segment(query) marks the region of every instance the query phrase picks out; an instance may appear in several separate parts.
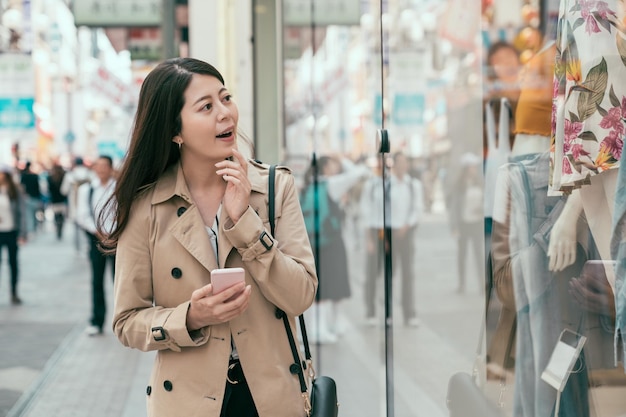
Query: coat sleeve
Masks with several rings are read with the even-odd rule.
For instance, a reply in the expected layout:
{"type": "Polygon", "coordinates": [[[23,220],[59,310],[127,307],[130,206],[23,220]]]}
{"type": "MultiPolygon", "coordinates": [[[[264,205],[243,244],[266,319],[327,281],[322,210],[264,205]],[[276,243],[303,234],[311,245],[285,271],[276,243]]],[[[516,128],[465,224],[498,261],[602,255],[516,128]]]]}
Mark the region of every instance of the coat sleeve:
{"type": "Polygon", "coordinates": [[[180,351],[182,347],[198,346],[208,342],[211,326],[193,332],[194,336],[190,335],[186,326],[186,317],[189,306],[189,300],[173,308],[154,305],[151,243],[153,239],[151,233],[150,203],[145,200],[135,204],[127,225],[117,245],[114,292],[115,304],[113,320],[113,330],[121,342],[126,346],[144,351],[169,349],[175,351],[180,351]]]}
{"type": "Polygon", "coordinates": [[[265,228],[262,220],[250,206],[235,225],[230,218],[224,225],[223,231],[241,255],[246,269],[256,282],[265,298],[291,316],[302,314],[314,301],[318,283],[314,259],[303,218],[293,176],[277,170],[275,202],[277,209],[275,236],[272,236],[273,244],[270,248],[266,248],[267,240],[259,239],[263,233],[270,234],[265,228]]]}

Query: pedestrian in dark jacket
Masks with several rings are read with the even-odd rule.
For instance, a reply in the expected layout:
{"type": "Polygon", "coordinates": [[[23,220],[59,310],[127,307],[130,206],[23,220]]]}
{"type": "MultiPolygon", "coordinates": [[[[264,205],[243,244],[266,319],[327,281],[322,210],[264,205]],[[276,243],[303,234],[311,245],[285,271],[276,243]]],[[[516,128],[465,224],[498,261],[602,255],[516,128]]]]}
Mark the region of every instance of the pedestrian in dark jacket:
{"type": "Polygon", "coordinates": [[[67,212],[68,199],[66,195],[61,192],[61,187],[66,173],[62,166],[55,164],[51,169],[47,178],[51,207],[54,214],[55,229],[58,241],[62,238],[63,228],[67,212]]]}
{"type": "Polygon", "coordinates": [[[36,233],[38,223],[37,214],[43,210],[41,187],[40,189],[39,176],[31,170],[31,162],[27,162],[25,167],[20,176],[20,182],[24,191],[25,195],[26,223],[28,233],[36,233]]]}
{"type": "Polygon", "coordinates": [[[18,242],[25,241],[26,231],[23,214],[24,206],[24,200],[20,187],[14,182],[10,168],[1,166],[0,171],[0,256],[2,252],[2,247],[7,246],[11,278],[10,284],[11,292],[11,304],[16,305],[23,303],[17,293],[18,276],[18,242]]]}

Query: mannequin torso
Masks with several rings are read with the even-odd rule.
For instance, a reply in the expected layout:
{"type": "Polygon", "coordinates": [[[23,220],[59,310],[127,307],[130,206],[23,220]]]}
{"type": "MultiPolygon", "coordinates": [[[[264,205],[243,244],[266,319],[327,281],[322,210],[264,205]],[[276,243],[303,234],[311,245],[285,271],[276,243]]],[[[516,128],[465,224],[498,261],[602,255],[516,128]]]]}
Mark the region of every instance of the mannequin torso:
{"type": "Polygon", "coordinates": [[[545,152],[549,149],[550,138],[545,136],[539,135],[517,134],[511,151],[511,157],[519,156],[527,154],[533,154],[545,152]]]}

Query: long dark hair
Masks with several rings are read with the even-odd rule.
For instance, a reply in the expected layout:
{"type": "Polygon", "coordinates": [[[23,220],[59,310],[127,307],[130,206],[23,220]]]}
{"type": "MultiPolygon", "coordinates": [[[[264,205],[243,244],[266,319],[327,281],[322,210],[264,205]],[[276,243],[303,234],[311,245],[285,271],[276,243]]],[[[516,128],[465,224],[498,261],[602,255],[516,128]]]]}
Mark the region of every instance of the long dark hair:
{"type": "Polygon", "coordinates": [[[208,63],[192,58],[174,58],[162,62],[147,75],[141,87],[129,148],[119,172],[118,180],[113,194],[99,214],[98,228],[103,238],[102,246],[106,252],[114,252],[120,237],[127,225],[132,205],[136,197],[155,184],[159,177],[170,167],[179,161],[180,153],[178,145],[172,141],[173,137],[180,133],[182,126],[180,114],[184,104],[184,93],[194,74],[206,75],[215,77],[224,85],[224,79],[217,69],[208,63]],[[103,231],[101,227],[106,216],[114,215],[115,225],[112,231],[103,231]]]}
{"type": "Polygon", "coordinates": [[[10,172],[3,170],[0,173],[4,175],[6,179],[7,185],[7,193],[9,197],[10,200],[13,201],[17,200],[19,191],[18,185],[15,182],[10,172]]]}

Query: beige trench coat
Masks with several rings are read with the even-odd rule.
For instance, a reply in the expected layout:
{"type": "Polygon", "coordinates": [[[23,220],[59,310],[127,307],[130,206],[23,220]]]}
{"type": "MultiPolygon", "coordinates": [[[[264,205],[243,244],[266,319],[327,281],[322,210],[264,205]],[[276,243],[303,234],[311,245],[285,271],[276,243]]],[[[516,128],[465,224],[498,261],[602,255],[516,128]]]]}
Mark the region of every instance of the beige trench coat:
{"type": "Polygon", "coordinates": [[[219,266],[198,209],[192,201],[179,164],[172,167],[134,203],[128,224],[117,245],[113,330],[125,346],[145,351],[158,351],[147,389],[147,408],[149,417],[201,417],[219,416],[222,404],[232,337],[260,417],[293,417],[305,415],[298,377],[289,371],[294,362],[283,323],[276,313],[277,306],[291,317],[292,333],[296,334],[294,317],[306,310],[314,300],[318,284],[313,256],[305,229],[293,176],[285,169],[276,170],[276,229],[273,246],[268,250],[259,239],[263,231],[270,233],[267,203],[268,166],[250,160],[248,174],[252,187],[249,208],[235,226],[222,209],[219,221],[218,251],[220,267],[243,267],[246,271],[246,283],[252,286],[249,308],[240,316],[229,322],[204,328],[193,339],[186,329],[186,316],[192,291],[210,283],[210,271],[219,266]]]}

